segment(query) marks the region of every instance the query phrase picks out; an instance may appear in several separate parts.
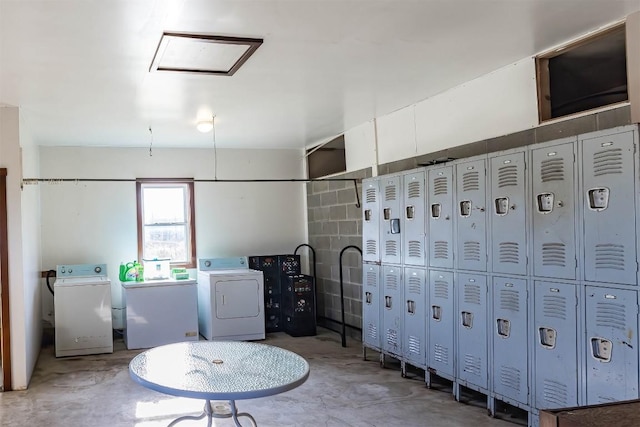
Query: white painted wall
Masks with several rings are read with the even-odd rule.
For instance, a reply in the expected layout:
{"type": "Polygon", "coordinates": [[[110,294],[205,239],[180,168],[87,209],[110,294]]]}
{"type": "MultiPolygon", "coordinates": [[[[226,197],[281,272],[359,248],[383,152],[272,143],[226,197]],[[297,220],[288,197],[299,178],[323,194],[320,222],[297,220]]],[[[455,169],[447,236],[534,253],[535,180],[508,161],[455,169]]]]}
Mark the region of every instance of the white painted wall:
{"type": "MultiPolygon", "coordinates": [[[[107,263],[115,307],[121,306],[121,294],[118,279],[119,262],[135,260],[137,256],[136,195],[134,182],[79,182],[53,184],[41,182],[42,212],[42,257],[43,269],[50,269],[62,263],[107,263]]],[[[306,233],[304,183],[195,183],[196,246],[198,258],[292,252],[299,243],[306,242],[306,233]]],[[[40,147],[40,178],[113,178],[132,179],[144,177],[187,177],[197,179],[267,179],[303,178],[302,150],[218,150],[217,173],[213,149],[154,149],[151,158],[148,149],[132,148],[106,148],[40,147]]]]}
{"type": "Polygon", "coordinates": [[[344,133],[345,145],[345,149],[346,171],[354,171],[368,168],[377,163],[376,158],[376,136],[375,121],[370,121],[349,130],[344,133]]]}

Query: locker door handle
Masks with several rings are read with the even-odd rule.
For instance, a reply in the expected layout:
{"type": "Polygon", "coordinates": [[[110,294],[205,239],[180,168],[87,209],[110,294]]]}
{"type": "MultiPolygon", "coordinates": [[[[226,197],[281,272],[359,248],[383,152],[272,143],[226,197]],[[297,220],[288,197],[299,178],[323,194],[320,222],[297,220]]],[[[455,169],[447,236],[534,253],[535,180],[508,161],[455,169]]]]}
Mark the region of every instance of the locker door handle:
{"type": "Polygon", "coordinates": [[[372,302],[372,294],[370,292],[366,292],[365,295],[365,300],[366,304],[371,304],[372,302]]]}
{"type": "Polygon", "coordinates": [[[385,308],[390,309],[391,309],[392,305],[392,297],[390,296],[385,296],[385,308]]]}
{"type": "Polygon", "coordinates": [[[432,318],[437,321],[440,321],[442,316],[442,308],[439,306],[433,305],[432,308],[432,318]]]}
{"type": "Polygon", "coordinates": [[[415,301],[409,300],[407,300],[407,313],[412,315],[415,314],[415,301]]]}
{"type": "Polygon", "coordinates": [[[473,313],[465,311],[461,311],[461,317],[462,325],[466,328],[467,328],[471,329],[473,325],[473,313]]]}
{"type": "Polygon", "coordinates": [[[541,346],[547,349],[551,349],[555,348],[556,344],[557,332],[553,328],[541,327],[539,330],[539,338],[541,346]]]}
{"type": "Polygon", "coordinates": [[[506,319],[497,319],[497,332],[500,337],[504,338],[508,338],[510,335],[510,321],[506,319]]]}
{"type": "Polygon", "coordinates": [[[371,220],[371,211],[372,210],[368,209],[364,211],[364,220],[368,222],[371,220]]]}
{"type": "Polygon", "coordinates": [[[411,220],[414,219],[415,211],[415,207],[413,206],[407,206],[406,209],[406,218],[407,220],[411,220]]]}
{"type": "Polygon", "coordinates": [[[610,362],[612,354],[612,342],[603,338],[595,337],[591,339],[591,346],[592,356],[597,360],[601,362],[606,363],[610,362]]]}

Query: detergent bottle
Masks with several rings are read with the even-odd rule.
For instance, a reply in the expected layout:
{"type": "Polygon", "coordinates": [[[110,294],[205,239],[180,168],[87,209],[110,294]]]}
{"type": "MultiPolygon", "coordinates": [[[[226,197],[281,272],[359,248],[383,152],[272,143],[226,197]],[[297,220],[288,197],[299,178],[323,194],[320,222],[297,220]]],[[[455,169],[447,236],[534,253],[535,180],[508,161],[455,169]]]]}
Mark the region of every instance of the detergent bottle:
{"type": "Polygon", "coordinates": [[[136,274],[136,280],[137,282],[141,282],[144,281],[144,266],[136,261],[135,260],[134,268],[135,266],[136,274]]]}
{"type": "Polygon", "coordinates": [[[137,277],[137,269],[135,265],[135,262],[130,262],[125,265],[125,269],[124,280],[122,281],[135,281],[137,277]]]}

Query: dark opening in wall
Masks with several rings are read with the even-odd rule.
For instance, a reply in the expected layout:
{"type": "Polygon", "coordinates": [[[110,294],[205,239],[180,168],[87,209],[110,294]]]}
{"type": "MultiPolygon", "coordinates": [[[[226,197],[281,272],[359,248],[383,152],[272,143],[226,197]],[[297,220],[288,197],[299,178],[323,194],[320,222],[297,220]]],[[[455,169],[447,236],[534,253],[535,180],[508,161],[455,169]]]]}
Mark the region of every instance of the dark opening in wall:
{"type": "Polygon", "coordinates": [[[536,57],[539,113],[540,122],[626,101],[628,100],[625,25],[622,24],[588,38],[555,50],[554,52],[536,57]]]}
{"type": "Polygon", "coordinates": [[[314,179],[346,171],[345,149],[344,140],[344,135],[340,135],[322,146],[307,150],[307,162],[309,178],[314,179]]]}

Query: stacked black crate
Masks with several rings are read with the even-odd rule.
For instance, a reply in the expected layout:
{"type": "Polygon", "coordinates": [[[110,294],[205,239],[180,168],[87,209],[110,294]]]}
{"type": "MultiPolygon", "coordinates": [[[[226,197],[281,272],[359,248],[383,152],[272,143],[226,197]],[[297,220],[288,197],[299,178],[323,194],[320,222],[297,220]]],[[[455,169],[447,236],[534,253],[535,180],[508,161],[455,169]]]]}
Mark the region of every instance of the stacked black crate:
{"type": "Polygon", "coordinates": [[[308,275],[297,275],[287,277],[287,285],[283,292],[284,330],[290,335],[295,337],[316,335],[315,287],[314,278],[308,275]]]}

